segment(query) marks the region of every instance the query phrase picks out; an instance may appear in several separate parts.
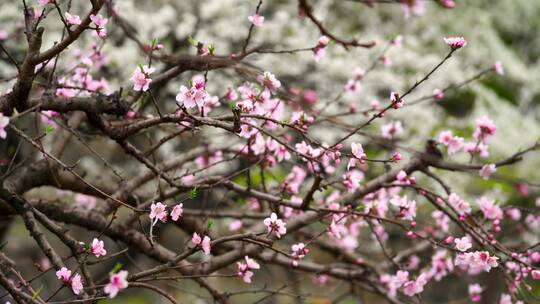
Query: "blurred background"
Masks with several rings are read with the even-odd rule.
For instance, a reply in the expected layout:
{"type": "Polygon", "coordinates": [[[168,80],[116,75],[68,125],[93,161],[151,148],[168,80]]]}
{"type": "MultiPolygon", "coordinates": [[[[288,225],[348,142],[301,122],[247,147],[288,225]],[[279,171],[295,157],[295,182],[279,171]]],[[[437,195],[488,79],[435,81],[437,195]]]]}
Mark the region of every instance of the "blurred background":
{"type": "MultiPolygon", "coordinates": [[[[431,94],[434,89],[462,81],[501,61],[506,72],[503,77],[491,73],[455,92],[449,93],[443,101],[423,103],[388,115],[386,121],[401,120],[405,130],[400,144],[420,149],[427,138],[434,138],[443,130],[451,129],[460,136],[470,137],[475,128],[474,119],[486,114],[497,124],[497,134],[491,141],[489,159],[500,159],[532,144],[540,136],[540,34],[540,0],[457,0],[455,9],[444,9],[433,1],[426,1],[423,14],[406,17],[400,4],[378,4],[371,8],[357,1],[339,1],[319,0],[311,1],[316,16],[338,36],[363,41],[375,40],[380,43],[372,49],[361,48],[346,50],[338,45],[331,45],[319,63],[314,62],[311,53],[277,55],[261,54],[252,56],[247,61],[255,67],[272,72],[287,88],[314,89],[321,102],[332,100],[353,75],[355,68],[367,69],[396,34],[404,35],[404,44],[401,49],[393,48],[387,53],[392,65],[379,65],[362,83],[364,88],[358,96],[344,96],[342,102],[331,104],[331,112],[340,112],[355,106],[360,109],[369,108],[372,99],[386,101],[391,91],[403,91],[424,75],[446,55],[448,49],[441,38],[448,36],[464,36],[468,41],[468,46],[458,52],[412,95],[411,99],[431,94]]],[[[217,55],[240,51],[249,27],[247,17],[253,14],[258,1],[222,0],[158,0],[150,1],[122,0],[113,2],[117,13],[130,23],[141,41],[149,43],[155,38],[172,54],[195,54],[196,50],[188,43],[188,37],[215,46],[217,55]]],[[[328,284],[325,288],[316,285],[312,276],[277,267],[265,266],[255,274],[254,284],[247,286],[237,279],[210,278],[217,289],[243,293],[231,299],[231,303],[338,303],[379,303],[380,299],[364,295],[356,297],[340,297],[351,288],[346,283],[328,284]],[[263,288],[276,291],[263,296],[252,292],[263,288]]],[[[436,172],[466,199],[481,194],[496,198],[498,202],[531,206],[539,194],[540,172],[540,156],[531,153],[523,162],[500,170],[505,180],[482,181],[463,174],[436,172]]],[[[298,18],[297,1],[265,0],[260,13],[265,17],[264,27],[255,29],[252,44],[274,49],[295,49],[315,46],[320,33],[308,19],[298,18]]],[[[97,78],[104,77],[109,81],[111,92],[122,86],[130,87],[129,79],[134,67],[146,61],[140,50],[111,20],[108,26],[109,37],[102,50],[105,58],[104,65],[95,71],[97,78]]],[[[15,260],[29,278],[37,272],[35,264],[46,263],[28,235],[22,221],[16,218],[2,235],[2,251],[15,260]]],[[[422,296],[425,303],[467,303],[469,298],[455,298],[467,294],[468,279],[452,276],[431,285],[422,296]]],[[[20,32],[23,20],[20,1],[0,1],[0,31],[13,35],[20,32]]],[[[211,300],[203,290],[189,279],[166,283],[163,287],[186,303],[205,303],[211,300]]],[[[144,257],[129,251],[117,258],[91,268],[105,278],[117,262],[133,270],[142,269],[153,263],[144,257]]],[[[228,86],[239,86],[245,79],[229,70],[220,70],[209,73],[209,92],[221,96],[228,86]]],[[[80,147],[74,144],[73,151],[66,156],[71,162],[79,160],[88,177],[106,182],[108,177],[101,174],[99,159],[76,152],[80,147]]],[[[143,290],[132,289],[105,303],[167,303],[164,299],[143,290]]],[[[194,74],[186,73],[156,93],[165,108],[172,110],[174,97],[180,85],[186,83],[194,74]]],[[[180,250],[190,239],[172,226],[158,231],[160,241],[173,250],[180,250]]],[[[115,144],[94,142],[103,146],[102,153],[127,175],[136,173],[140,167],[127,167],[125,158],[112,148],[115,144]]],[[[45,23],[44,49],[59,39],[62,27],[55,14],[50,14],[45,23]]],[[[13,84],[14,69],[6,60],[0,60],[0,93],[5,93],[13,84]]],[[[47,195],[75,205],[75,194],[48,189],[37,189],[27,195],[47,195]]],[[[160,154],[162,158],[204,142],[196,137],[190,144],[165,145],[160,154]]],[[[484,282],[493,288],[484,293],[484,303],[495,303],[501,291],[502,282],[484,282]]],[[[26,45],[21,39],[7,39],[3,43],[21,59],[26,45]]],[[[330,143],[343,134],[325,132],[325,125],[315,127],[314,135],[322,141],[330,143]]],[[[48,294],[59,286],[51,271],[43,281],[43,294],[48,294]]],[[[95,39],[89,34],[68,51],[87,50],[95,39]]],[[[88,8],[86,1],[73,1],[71,12],[82,15],[88,8]]],[[[333,258],[329,255],[315,251],[309,254],[316,262],[329,263],[333,258]]],[[[126,247],[106,239],[106,246],[110,253],[122,250],[126,247]]],[[[362,248],[370,259],[377,259],[376,247],[366,246],[362,248]]],[[[72,232],[85,242],[91,242],[91,237],[72,226],[72,232]]],[[[361,114],[346,118],[348,123],[362,122],[365,118],[361,114]]],[[[380,134],[381,123],[377,122],[368,128],[369,132],[380,134]]],[[[537,231],[519,231],[532,240],[537,240],[537,231]]],[[[227,229],[228,221],[215,221],[215,229],[227,229]]],[[[10,154],[7,142],[0,142],[3,153],[10,154]]],[[[468,161],[466,155],[455,155],[453,161],[468,161]]],[[[195,206],[205,199],[203,195],[190,203],[195,206]]],[[[376,147],[370,147],[370,155],[378,153],[376,147]]],[[[372,242],[368,235],[358,242],[372,242]]],[[[162,63],[157,63],[158,70],[166,66],[162,63]]],[[[222,272],[234,273],[233,267],[222,272]]],[[[215,138],[217,144],[226,139],[215,138]]]]}

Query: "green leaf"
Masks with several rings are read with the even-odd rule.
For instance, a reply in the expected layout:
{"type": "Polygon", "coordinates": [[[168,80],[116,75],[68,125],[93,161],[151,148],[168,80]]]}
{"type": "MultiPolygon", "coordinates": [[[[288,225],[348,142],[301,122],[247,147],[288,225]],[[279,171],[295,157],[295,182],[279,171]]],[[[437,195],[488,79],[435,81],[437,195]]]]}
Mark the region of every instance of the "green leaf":
{"type": "Polygon", "coordinates": [[[208,230],[211,228],[214,222],[211,218],[208,222],[207,229],[208,230]]]}
{"type": "Polygon", "coordinates": [[[30,299],[35,300],[37,298],[43,289],[43,285],[41,286],[36,290],[32,296],[32,298],[30,299]]]}
{"type": "Polygon", "coordinates": [[[19,116],[18,115],[19,113],[16,108],[13,108],[12,118],[13,117],[19,116]]]}
{"type": "Polygon", "coordinates": [[[188,197],[190,198],[188,199],[193,199],[197,197],[197,188],[196,186],[191,189],[188,197]]]}
{"type": "Polygon", "coordinates": [[[212,44],[210,44],[208,48],[211,55],[212,53],[212,56],[215,52],[215,46],[212,44]]]}
{"type": "Polygon", "coordinates": [[[157,43],[157,38],[153,38],[151,44],[152,49],[154,49],[156,47],[157,43]]]}
{"type": "Polygon", "coordinates": [[[54,127],[51,125],[47,125],[45,129],[45,134],[47,135],[53,132],[54,131],[54,127]]]}
{"type": "Polygon", "coordinates": [[[111,271],[111,273],[117,273],[121,268],[122,270],[123,264],[121,263],[117,262],[111,271]]]}
{"type": "Polygon", "coordinates": [[[355,209],[355,211],[359,211],[360,212],[364,211],[366,206],[364,205],[366,204],[360,203],[359,204],[355,209]]]}

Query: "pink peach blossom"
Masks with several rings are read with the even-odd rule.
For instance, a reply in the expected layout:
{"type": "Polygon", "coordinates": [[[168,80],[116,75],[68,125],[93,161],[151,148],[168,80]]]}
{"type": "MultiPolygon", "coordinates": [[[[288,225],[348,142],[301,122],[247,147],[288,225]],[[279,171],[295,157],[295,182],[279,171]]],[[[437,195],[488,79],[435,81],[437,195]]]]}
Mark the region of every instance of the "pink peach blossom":
{"type": "Polygon", "coordinates": [[[245,262],[237,262],[237,269],[238,267],[237,275],[242,278],[245,283],[251,283],[251,279],[254,273],[249,270],[255,269],[259,269],[260,267],[258,263],[254,260],[250,258],[247,256],[245,256],[245,262]]]}
{"type": "Polygon", "coordinates": [[[180,88],[180,92],[177,94],[176,99],[177,101],[182,103],[186,108],[203,107],[207,101],[210,97],[205,88],[205,84],[204,77],[200,75],[197,75],[192,78],[192,87],[188,88],[182,85],[180,88]]]}
{"type": "Polygon", "coordinates": [[[104,247],[104,242],[101,240],[96,239],[98,238],[94,238],[92,243],[91,250],[94,255],[99,258],[101,256],[102,256],[106,255],[107,252],[104,247]]]}
{"type": "Polygon", "coordinates": [[[436,88],[435,90],[434,88],[432,95],[434,99],[438,101],[444,99],[445,96],[443,90],[442,90],[438,88],[436,88]]]}
{"type": "Polygon", "coordinates": [[[381,133],[384,138],[391,139],[398,135],[402,134],[403,133],[403,129],[401,121],[394,121],[389,123],[382,126],[381,129],[381,133]]]}
{"type": "Polygon", "coordinates": [[[254,15],[250,16],[249,15],[248,19],[253,25],[257,27],[261,27],[263,26],[265,17],[257,14],[254,15]]]}
{"type": "Polygon", "coordinates": [[[129,79],[134,82],[134,90],[139,91],[147,91],[152,80],[149,75],[155,71],[155,69],[147,66],[143,66],[141,67],[137,67],[134,71],[132,77],[129,79]]]}
{"type": "Polygon", "coordinates": [[[286,233],[286,223],[284,222],[280,219],[278,219],[276,213],[272,212],[270,216],[271,217],[265,218],[263,222],[266,227],[267,225],[268,233],[274,232],[277,238],[278,237],[279,238],[286,233]]]}
{"type": "Polygon", "coordinates": [[[97,15],[92,14],[90,17],[91,21],[96,25],[96,27],[100,28],[104,27],[107,23],[108,21],[107,19],[102,17],[103,16],[99,14],[97,15]]]}
{"type": "Polygon", "coordinates": [[[61,269],[56,272],[56,274],[57,278],[61,280],[65,283],[69,282],[71,275],[71,271],[66,268],[67,267],[62,267],[61,269]]]}
{"type": "Polygon", "coordinates": [[[242,221],[240,220],[235,220],[230,223],[229,226],[228,225],[230,231],[236,231],[241,229],[243,225],[242,221]]]}
{"type": "Polygon", "coordinates": [[[466,46],[467,45],[467,41],[462,37],[446,37],[442,40],[453,50],[456,50],[466,46]]]}
{"type": "Polygon", "coordinates": [[[71,281],[71,286],[72,290],[75,295],[79,295],[83,289],[83,285],[81,275],[77,273],[78,274],[75,274],[71,281]]]}
{"type": "Polygon", "coordinates": [[[473,135],[475,139],[484,143],[491,137],[495,134],[497,128],[493,121],[486,116],[482,116],[476,120],[477,127],[473,135]]]}
{"type": "Polygon", "coordinates": [[[128,280],[127,282],[128,271],[122,270],[115,274],[111,274],[109,283],[104,287],[104,292],[109,295],[109,298],[115,298],[119,291],[120,291],[128,287],[128,280]]]}
{"type": "Polygon", "coordinates": [[[192,243],[202,249],[205,255],[210,255],[211,251],[211,241],[209,237],[207,236],[202,236],[195,232],[194,231],[192,238],[192,243]]]}
{"type": "Polygon", "coordinates": [[[492,174],[496,172],[497,171],[496,166],[495,164],[487,164],[483,166],[482,166],[481,170],[480,168],[479,174],[483,179],[488,180],[492,174]]]}
{"type": "Polygon", "coordinates": [[[461,238],[456,238],[454,241],[456,248],[457,249],[462,252],[464,252],[471,248],[472,246],[470,239],[466,236],[461,238]]]}
{"type": "Polygon", "coordinates": [[[470,284],[468,287],[468,292],[472,302],[480,302],[481,298],[481,294],[483,290],[482,287],[478,284],[470,284]]]}
{"type": "Polygon", "coordinates": [[[504,67],[501,61],[496,61],[493,65],[493,69],[496,73],[497,74],[503,76],[504,74],[504,67]]]}
{"type": "Polygon", "coordinates": [[[167,218],[167,213],[166,208],[168,207],[160,202],[156,202],[158,203],[152,203],[150,209],[151,207],[151,213],[150,211],[149,218],[153,220],[153,224],[157,223],[158,220],[165,222],[167,218]]]}
{"type": "Polygon", "coordinates": [[[269,90],[272,94],[276,94],[277,90],[281,87],[281,82],[275,78],[277,77],[271,73],[266,71],[262,75],[258,75],[257,79],[259,83],[269,90]]]}
{"type": "Polygon", "coordinates": [[[173,221],[176,221],[182,216],[183,212],[183,203],[181,203],[174,206],[172,211],[171,212],[171,217],[173,221]]]}
{"type": "Polygon", "coordinates": [[[71,25],[79,25],[81,24],[81,20],[79,16],[77,15],[71,15],[70,13],[66,12],[65,11],[66,22],[71,25]]]}

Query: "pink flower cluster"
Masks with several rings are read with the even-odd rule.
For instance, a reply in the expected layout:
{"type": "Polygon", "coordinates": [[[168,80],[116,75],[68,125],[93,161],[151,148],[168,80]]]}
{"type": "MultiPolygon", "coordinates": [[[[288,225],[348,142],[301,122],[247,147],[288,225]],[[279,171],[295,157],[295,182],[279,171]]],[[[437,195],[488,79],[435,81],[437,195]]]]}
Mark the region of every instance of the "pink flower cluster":
{"type": "Polygon", "coordinates": [[[389,123],[382,126],[381,129],[381,133],[382,137],[389,139],[393,139],[394,137],[403,133],[403,127],[401,121],[394,121],[389,123]]]}
{"type": "Polygon", "coordinates": [[[75,295],[79,295],[83,289],[82,277],[77,272],[72,278],[72,272],[68,269],[66,267],[62,267],[61,269],[56,272],[56,275],[59,280],[71,287],[72,290],[75,295]]]}
{"type": "Polygon", "coordinates": [[[205,104],[210,98],[210,95],[206,92],[205,87],[205,80],[203,75],[197,75],[192,78],[190,89],[183,85],[180,87],[180,91],[176,97],[176,101],[183,104],[186,108],[190,108],[197,107],[202,108],[205,104]]]}
{"type": "Polygon", "coordinates": [[[360,187],[360,183],[364,178],[364,174],[360,171],[356,170],[352,170],[347,172],[343,175],[343,184],[350,194],[360,187]]]}
{"type": "Polygon", "coordinates": [[[109,86],[108,82],[103,77],[99,80],[94,80],[89,70],[86,66],[91,66],[95,64],[99,67],[99,60],[102,60],[98,52],[91,55],[91,56],[83,58],[82,56],[78,56],[84,61],[80,66],[75,68],[73,75],[63,77],[58,80],[58,85],[56,91],[56,96],[69,98],[77,96],[89,96],[91,92],[98,92],[108,90],[109,86]]]}
{"type": "Polygon", "coordinates": [[[257,79],[260,84],[264,86],[265,90],[269,90],[272,95],[275,95],[277,91],[281,86],[281,82],[275,77],[275,75],[269,72],[265,71],[263,74],[258,76],[257,79]]]}
{"type": "Polygon", "coordinates": [[[198,233],[194,232],[191,240],[193,244],[202,249],[205,255],[210,255],[211,251],[211,241],[210,237],[203,235],[199,235],[198,233]]]}
{"type": "Polygon", "coordinates": [[[96,33],[99,37],[103,39],[107,37],[107,33],[105,27],[108,21],[107,19],[98,14],[99,15],[90,15],[90,18],[96,27],[96,33]]]}
{"type": "Polygon", "coordinates": [[[293,266],[297,267],[298,265],[298,261],[302,259],[306,256],[309,251],[305,246],[305,244],[303,243],[296,243],[298,244],[294,244],[291,246],[292,254],[291,254],[293,259],[292,264],[293,266]]]}
{"type": "Polygon", "coordinates": [[[451,193],[448,198],[448,202],[461,217],[463,217],[466,215],[470,214],[472,209],[471,208],[470,204],[463,200],[455,193],[451,193]]]}
{"type": "Polygon", "coordinates": [[[79,16],[77,15],[72,15],[68,12],[66,11],[65,13],[66,21],[68,24],[73,25],[79,25],[81,24],[81,20],[79,16]]]}
{"type": "Polygon", "coordinates": [[[243,262],[237,262],[237,275],[246,283],[251,283],[252,281],[252,277],[254,273],[251,270],[260,268],[260,266],[255,260],[250,258],[247,256],[245,256],[245,261],[243,262]]]}
{"type": "Polygon", "coordinates": [[[416,216],[417,208],[416,201],[407,199],[407,196],[399,197],[401,196],[396,196],[389,200],[391,204],[399,208],[399,217],[404,219],[405,220],[413,221],[416,216]]]}
{"type": "Polygon", "coordinates": [[[402,100],[398,92],[391,92],[390,96],[390,100],[394,109],[399,109],[399,108],[403,107],[403,98],[402,100]]]}
{"type": "Polygon", "coordinates": [[[403,291],[407,296],[411,297],[422,292],[423,292],[424,288],[428,281],[427,275],[425,273],[421,273],[415,280],[410,280],[404,283],[403,286],[403,291]]]}
{"type": "Polygon", "coordinates": [[[477,303],[475,302],[480,302],[481,298],[481,293],[483,292],[483,288],[478,284],[470,284],[468,287],[468,291],[471,301],[477,303]]]}
{"type": "Polygon", "coordinates": [[[483,116],[477,119],[476,118],[476,122],[477,126],[473,136],[476,140],[485,144],[490,137],[492,137],[495,133],[497,128],[493,121],[486,116],[483,116]]]}
{"type": "Polygon", "coordinates": [[[307,176],[306,171],[299,166],[293,166],[290,173],[286,176],[285,180],[283,183],[282,188],[287,191],[294,194],[298,194],[301,186],[307,176]]]}
{"type": "Polygon", "coordinates": [[[504,214],[502,210],[499,206],[495,205],[495,201],[491,200],[484,196],[481,196],[476,202],[480,208],[483,214],[485,219],[492,220],[500,220],[502,219],[504,214]]]}
{"type": "Polygon", "coordinates": [[[483,179],[488,180],[492,174],[496,172],[497,171],[496,166],[495,164],[487,164],[483,166],[482,166],[481,170],[480,168],[479,174],[483,179]]]}
{"type": "Polygon", "coordinates": [[[345,90],[352,95],[355,95],[360,93],[362,89],[362,83],[359,81],[365,76],[366,72],[362,68],[358,68],[354,70],[354,78],[348,80],[348,81],[345,87],[345,90]]]}
{"type": "Polygon", "coordinates": [[[324,56],[326,52],[326,48],[330,41],[330,39],[326,36],[321,36],[318,41],[318,45],[313,48],[313,59],[317,62],[324,56]]]}
{"type": "Polygon", "coordinates": [[[137,91],[147,91],[152,80],[150,76],[155,70],[154,68],[146,66],[140,66],[135,69],[131,78],[130,79],[134,84],[134,90],[137,91]]]}
{"type": "Polygon", "coordinates": [[[424,286],[427,284],[428,280],[427,274],[422,273],[415,279],[409,279],[409,272],[407,271],[399,270],[396,274],[391,276],[387,274],[381,276],[380,281],[387,286],[390,298],[394,298],[395,297],[399,288],[403,287],[403,293],[411,297],[422,292],[424,290],[424,286]]]}
{"type": "MultiPolygon", "coordinates": [[[[149,217],[152,221],[152,225],[156,225],[157,221],[166,222],[168,216],[167,205],[160,202],[152,203],[150,207],[150,212],[149,217]]],[[[176,221],[181,217],[183,213],[183,204],[181,203],[174,206],[171,212],[171,220],[176,221]]]]}
{"type": "Polygon", "coordinates": [[[457,136],[453,135],[451,130],[446,130],[448,131],[441,132],[438,139],[439,142],[448,147],[448,154],[452,155],[453,154],[457,153],[463,147],[464,143],[464,138],[457,136]]]}
{"type": "Polygon", "coordinates": [[[350,159],[348,164],[347,169],[348,170],[352,167],[356,166],[357,161],[364,165],[367,158],[367,156],[365,153],[362,145],[358,143],[351,143],[351,153],[352,153],[354,157],[350,159]]]}
{"type": "Polygon", "coordinates": [[[489,272],[493,268],[498,267],[498,258],[494,256],[490,256],[489,252],[485,251],[477,251],[473,252],[469,252],[461,253],[457,255],[455,261],[455,265],[466,269],[468,268],[470,273],[477,273],[478,271],[482,271],[489,272]]]}
{"type": "MultiPolygon", "coordinates": [[[[458,152],[462,149],[467,153],[473,155],[478,153],[480,157],[485,158],[489,156],[487,140],[495,134],[496,130],[496,125],[486,116],[482,116],[476,120],[476,129],[473,136],[476,142],[465,142],[465,139],[461,137],[453,135],[451,130],[447,130],[440,133],[438,138],[438,142],[448,147],[448,154],[452,155],[458,152]]],[[[482,174],[486,173],[485,176],[488,176],[493,173],[493,166],[485,168],[482,174]]]]}

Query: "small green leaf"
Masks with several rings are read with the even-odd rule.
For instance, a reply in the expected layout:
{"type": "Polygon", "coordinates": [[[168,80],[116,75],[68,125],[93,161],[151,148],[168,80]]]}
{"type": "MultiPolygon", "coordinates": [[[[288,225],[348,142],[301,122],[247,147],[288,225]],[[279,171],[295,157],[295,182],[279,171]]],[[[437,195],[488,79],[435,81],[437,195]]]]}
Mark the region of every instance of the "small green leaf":
{"type": "Polygon", "coordinates": [[[19,116],[18,115],[19,113],[16,108],[13,108],[12,118],[13,117],[19,116]]]}
{"type": "Polygon", "coordinates": [[[212,44],[210,44],[208,48],[211,55],[212,53],[212,56],[215,52],[215,46],[212,44]]]}
{"type": "Polygon", "coordinates": [[[362,203],[361,203],[354,209],[357,211],[364,211],[366,206],[362,203]]]}
{"type": "Polygon", "coordinates": [[[208,231],[212,226],[214,222],[213,221],[213,220],[210,219],[208,222],[207,229],[208,231]]]}
{"type": "Polygon", "coordinates": [[[111,273],[117,273],[121,268],[122,270],[123,264],[121,263],[117,262],[111,271],[111,273]]]}
{"type": "Polygon", "coordinates": [[[37,298],[43,289],[43,285],[41,286],[36,290],[32,296],[32,298],[30,299],[35,300],[37,298]]]}
{"type": "Polygon", "coordinates": [[[189,196],[189,199],[193,199],[197,197],[197,187],[196,186],[194,187],[190,190],[189,196]]]}
{"type": "Polygon", "coordinates": [[[151,44],[152,49],[154,49],[157,45],[157,38],[153,38],[151,44]]]}
{"type": "Polygon", "coordinates": [[[51,125],[47,125],[45,129],[45,134],[47,135],[53,132],[54,131],[54,127],[51,125]]]}

